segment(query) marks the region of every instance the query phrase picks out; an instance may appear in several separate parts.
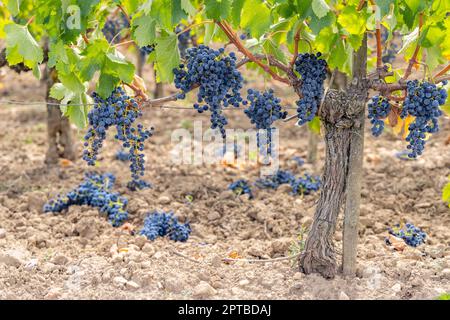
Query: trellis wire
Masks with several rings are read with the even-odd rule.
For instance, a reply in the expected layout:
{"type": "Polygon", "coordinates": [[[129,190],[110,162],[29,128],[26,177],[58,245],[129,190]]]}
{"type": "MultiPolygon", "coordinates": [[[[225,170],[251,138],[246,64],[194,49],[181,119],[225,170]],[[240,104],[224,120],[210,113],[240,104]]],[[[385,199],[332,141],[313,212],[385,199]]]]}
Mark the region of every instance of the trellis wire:
{"type": "MultiPolygon", "coordinates": [[[[0,100],[0,105],[5,105],[28,106],[52,106],[56,107],[67,106],[79,107],[88,106],[93,106],[95,103],[77,104],[63,104],[54,102],[36,101],[29,101],[7,100],[0,100]]],[[[153,106],[152,108],[166,109],[189,110],[194,111],[198,111],[192,107],[185,107],[169,105],[162,105],[160,106],[153,106]]],[[[222,110],[242,110],[242,107],[225,108],[222,110]]],[[[288,106],[284,109],[290,110],[294,110],[297,108],[295,107],[288,106]]]]}

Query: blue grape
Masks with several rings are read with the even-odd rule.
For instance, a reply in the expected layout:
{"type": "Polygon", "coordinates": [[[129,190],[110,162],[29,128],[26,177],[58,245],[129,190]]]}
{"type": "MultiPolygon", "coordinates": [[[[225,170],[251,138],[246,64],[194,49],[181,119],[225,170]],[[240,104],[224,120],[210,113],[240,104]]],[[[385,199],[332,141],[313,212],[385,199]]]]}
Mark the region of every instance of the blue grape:
{"type": "Polygon", "coordinates": [[[320,177],[316,176],[314,177],[306,173],[303,177],[297,178],[291,181],[292,193],[292,194],[299,195],[308,195],[319,190],[320,188],[321,182],[320,177]]]}
{"type": "Polygon", "coordinates": [[[285,184],[290,184],[296,179],[295,177],[291,172],[282,170],[278,170],[274,175],[269,176],[265,178],[258,179],[255,183],[256,186],[262,189],[268,188],[273,189],[277,189],[280,185],[285,184]]]}
{"type": "Polygon", "coordinates": [[[243,79],[241,74],[236,68],[236,56],[233,52],[228,55],[225,54],[224,49],[215,50],[203,45],[197,47],[189,48],[186,54],[186,65],[182,64],[173,70],[175,77],[175,86],[182,91],[177,97],[179,99],[184,99],[187,92],[197,85],[199,89],[197,96],[197,103],[194,104],[194,108],[200,113],[209,110],[211,113],[211,128],[220,130],[221,135],[225,139],[226,135],[225,126],[228,122],[223,113],[223,108],[231,105],[238,108],[243,99],[240,94],[240,90],[242,87],[243,79]]]}
{"type": "Polygon", "coordinates": [[[127,188],[132,191],[141,190],[149,188],[153,187],[152,186],[151,184],[141,179],[134,179],[130,181],[129,181],[127,185],[127,188]]]}
{"type": "Polygon", "coordinates": [[[371,129],[373,136],[380,136],[384,129],[384,123],[383,119],[385,119],[389,114],[391,110],[391,106],[388,99],[382,96],[377,95],[372,98],[371,102],[369,102],[368,107],[368,117],[372,125],[371,129]]]}
{"type": "Polygon", "coordinates": [[[243,194],[248,194],[250,200],[251,198],[252,200],[253,196],[252,191],[247,181],[242,179],[241,179],[234,182],[229,185],[228,189],[233,191],[233,192],[239,196],[243,194]]]}
{"type": "Polygon", "coordinates": [[[260,149],[272,155],[272,132],[275,128],[272,126],[275,121],[281,119],[285,119],[287,115],[280,104],[280,99],[274,96],[273,91],[271,89],[262,93],[256,90],[250,89],[248,91],[247,99],[249,104],[248,108],[244,110],[244,112],[250,120],[252,124],[255,124],[257,130],[264,129],[266,132],[266,136],[265,143],[261,143],[259,133],[257,133],[257,144],[260,149]]]}
{"type": "Polygon", "coordinates": [[[316,54],[311,54],[307,53],[303,54],[299,54],[295,62],[295,70],[300,74],[302,81],[301,88],[302,98],[296,102],[298,115],[299,120],[297,124],[302,125],[312,120],[316,115],[322,99],[324,91],[324,80],[326,79],[327,71],[327,64],[325,60],[321,59],[321,54],[320,52],[316,54]]]}
{"type": "Polygon", "coordinates": [[[130,27],[129,23],[126,17],[122,14],[119,18],[111,18],[107,19],[102,29],[102,33],[103,33],[107,41],[110,43],[116,44],[120,42],[122,38],[121,31],[122,30],[130,27]]]}
{"type": "Polygon", "coordinates": [[[121,161],[125,162],[129,160],[129,153],[124,150],[125,149],[121,149],[117,151],[115,155],[115,159],[121,161]]]}
{"type": "MultiPolygon", "coordinates": [[[[427,133],[434,133],[439,130],[438,119],[442,114],[442,112],[439,107],[445,104],[447,97],[447,92],[443,87],[439,87],[435,84],[424,81],[425,82],[420,82],[417,80],[407,81],[407,95],[404,102],[401,114],[401,118],[405,118],[409,115],[415,118],[413,122],[408,125],[409,133],[405,140],[409,143],[407,147],[410,152],[407,157],[415,158],[423,153],[427,133]]],[[[446,80],[443,85],[447,84],[446,80]]]]}
{"type": "Polygon", "coordinates": [[[184,242],[188,240],[191,230],[189,223],[181,224],[174,216],[173,212],[165,212],[153,211],[147,215],[147,216],[144,220],[144,225],[139,234],[146,236],[150,240],[154,240],[159,237],[163,237],[168,235],[170,240],[184,242]]]}
{"type": "Polygon", "coordinates": [[[403,239],[406,244],[413,247],[416,247],[426,242],[426,233],[419,228],[410,223],[406,223],[404,228],[401,228],[400,224],[395,225],[395,227],[388,229],[389,233],[396,237],[403,239]]]}
{"type": "Polygon", "coordinates": [[[190,35],[190,30],[180,33],[181,32],[187,27],[183,24],[179,24],[175,29],[175,33],[179,34],[177,38],[178,38],[178,48],[182,59],[185,59],[187,52],[187,51],[189,44],[192,40],[191,33],[190,35]]]}
{"type": "Polygon", "coordinates": [[[85,136],[83,159],[90,165],[95,165],[96,160],[106,138],[106,132],[110,127],[115,126],[116,130],[115,139],[121,141],[123,148],[128,149],[130,164],[130,168],[132,181],[137,181],[144,175],[145,169],[144,151],[144,142],[153,135],[153,128],[145,129],[142,124],[134,125],[136,120],[143,115],[139,107],[140,101],[128,96],[122,87],[117,87],[107,99],[103,99],[97,94],[93,92],[94,105],[93,109],[88,113],[89,127],[85,136]]]}
{"type": "Polygon", "coordinates": [[[103,174],[103,175],[95,173],[87,173],[84,180],[78,187],[64,195],[60,195],[46,203],[43,208],[43,212],[61,212],[73,205],[86,205],[98,208],[100,212],[106,214],[110,223],[115,227],[119,226],[128,219],[128,212],[124,209],[128,203],[128,199],[116,193],[110,192],[115,182],[115,176],[110,173],[103,174]]]}
{"type": "Polygon", "coordinates": [[[151,54],[155,49],[155,44],[150,44],[152,45],[149,45],[139,48],[141,55],[145,56],[151,54]]]}

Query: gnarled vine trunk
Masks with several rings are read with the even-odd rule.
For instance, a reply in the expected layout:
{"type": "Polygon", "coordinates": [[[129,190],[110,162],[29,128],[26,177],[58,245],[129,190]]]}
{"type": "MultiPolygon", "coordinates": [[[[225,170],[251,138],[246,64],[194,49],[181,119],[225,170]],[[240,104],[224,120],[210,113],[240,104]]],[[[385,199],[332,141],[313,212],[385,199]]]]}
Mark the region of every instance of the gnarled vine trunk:
{"type": "Polygon", "coordinates": [[[348,275],[354,269],[356,254],[357,224],[359,213],[363,146],[365,105],[367,97],[366,67],[367,55],[366,36],[361,47],[353,56],[353,80],[346,92],[333,89],[329,90],[319,114],[325,132],[326,156],[320,198],[316,210],[313,223],[309,232],[304,251],[299,259],[300,270],[306,273],[318,273],[327,278],[333,278],[337,272],[337,267],[333,239],[338,216],[345,199],[347,199],[344,222],[344,242],[345,259],[343,259],[344,269],[348,275]]]}
{"type": "Polygon", "coordinates": [[[68,118],[63,116],[58,105],[54,105],[60,102],[50,97],[50,90],[57,78],[55,70],[46,68],[46,72],[45,76],[46,86],[47,114],[48,149],[46,154],[45,163],[50,165],[57,164],[60,158],[68,159],[73,161],[76,159],[75,148],[71,130],[71,126],[68,118]]]}

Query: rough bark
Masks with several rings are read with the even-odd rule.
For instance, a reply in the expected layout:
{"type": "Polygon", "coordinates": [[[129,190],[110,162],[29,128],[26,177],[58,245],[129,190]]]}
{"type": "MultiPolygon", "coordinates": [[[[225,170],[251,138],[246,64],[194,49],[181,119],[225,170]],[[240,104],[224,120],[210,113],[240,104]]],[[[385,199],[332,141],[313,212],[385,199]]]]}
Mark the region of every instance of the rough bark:
{"type": "Polygon", "coordinates": [[[359,204],[361,183],[363,138],[365,103],[367,98],[366,64],[367,54],[366,38],[361,48],[354,56],[354,74],[352,82],[347,91],[329,90],[319,115],[325,131],[326,156],[320,198],[316,210],[313,223],[309,232],[304,251],[300,257],[300,270],[306,273],[319,273],[326,278],[333,278],[337,272],[337,267],[333,240],[337,219],[342,205],[347,197],[346,212],[346,233],[344,241],[350,241],[349,245],[344,245],[347,260],[343,260],[346,272],[353,269],[356,254],[357,220],[359,213],[359,204]]]}
{"type": "MultiPolygon", "coordinates": [[[[358,224],[360,211],[361,193],[361,186],[363,175],[364,128],[365,110],[363,107],[356,117],[359,125],[354,128],[350,141],[349,173],[347,179],[347,183],[346,198],[344,214],[343,247],[342,267],[344,275],[353,276],[356,272],[357,241],[358,239],[358,224]]],[[[353,78],[350,90],[360,95],[360,101],[366,101],[368,90],[366,87],[367,61],[367,40],[366,36],[359,51],[355,53],[353,59],[353,78]]]]}
{"type": "Polygon", "coordinates": [[[137,75],[142,78],[143,74],[143,71],[146,60],[146,56],[142,54],[141,53],[138,47],[137,50],[137,75]]]}
{"type": "Polygon", "coordinates": [[[45,77],[47,90],[46,95],[47,103],[47,115],[48,113],[47,122],[48,144],[48,149],[46,154],[45,163],[49,165],[57,164],[60,158],[68,159],[74,161],[76,158],[74,146],[70,124],[68,119],[63,116],[58,106],[53,105],[53,103],[58,103],[58,101],[50,97],[50,90],[56,80],[56,73],[54,69],[46,69],[46,73],[45,77]]]}

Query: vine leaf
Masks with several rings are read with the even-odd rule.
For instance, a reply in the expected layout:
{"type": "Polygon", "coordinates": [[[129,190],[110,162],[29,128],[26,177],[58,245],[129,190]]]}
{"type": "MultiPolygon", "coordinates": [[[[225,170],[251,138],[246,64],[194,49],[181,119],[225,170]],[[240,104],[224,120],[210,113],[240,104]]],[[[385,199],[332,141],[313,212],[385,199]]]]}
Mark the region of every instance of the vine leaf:
{"type": "Polygon", "coordinates": [[[258,38],[265,33],[265,32],[270,26],[271,22],[270,11],[265,5],[265,4],[258,0],[249,0],[245,1],[242,12],[244,13],[241,18],[241,26],[244,28],[249,30],[252,36],[258,38]]]}
{"type": "Polygon", "coordinates": [[[22,63],[33,70],[33,74],[38,78],[40,78],[40,70],[38,66],[43,60],[43,52],[39,45],[30,33],[27,27],[12,23],[4,27],[7,36],[6,41],[6,57],[9,64],[14,65],[22,63]]]}
{"type": "Polygon", "coordinates": [[[141,47],[153,44],[155,40],[156,36],[156,20],[149,16],[145,15],[133,19],[132,24],[134,30],[133,37],[137,44],[141,47]]]}
{"type": "Polygon", "coordinates": [[[323,0],[313,0],[312,3],[312,9],[316,16],[320,19],[326,16],[327,14],[330,10],[330,8],[327,3],[323,0]]]}
{"type": "Polygon", "coordinates": [[[173,79],[173,69],[179,65],[180,61],[180,57],[177,45],[177,36],[174,34],[170,35],[163,35],[158,38],[157,44],[155,48],[156,54],[157,64],[156,64],[159,81],[166,82],[171,82],[173,79]]]}
{"type": "Polygon", "coordinates": [[[217,20],[226,19],[231,11],[231,0],[205,0],[205,3],[206,15],[208,18],[217,20]]]}
{"type": "MultiPolygon", "coordinates": [[[[80,93],[76,93],[72,91],[66,87],[61,83],[55,83],[50,90],[50,97],[61,101],[60,109],[64,116],[68,117],[71,122],[75,124],[78,128],[82,129],[87,126],[87,114],[89,110],[88,103],[90,99],[84,92],[80,93]]],[[[85,83],[86,88],[88,83],[85,83]]]]}

